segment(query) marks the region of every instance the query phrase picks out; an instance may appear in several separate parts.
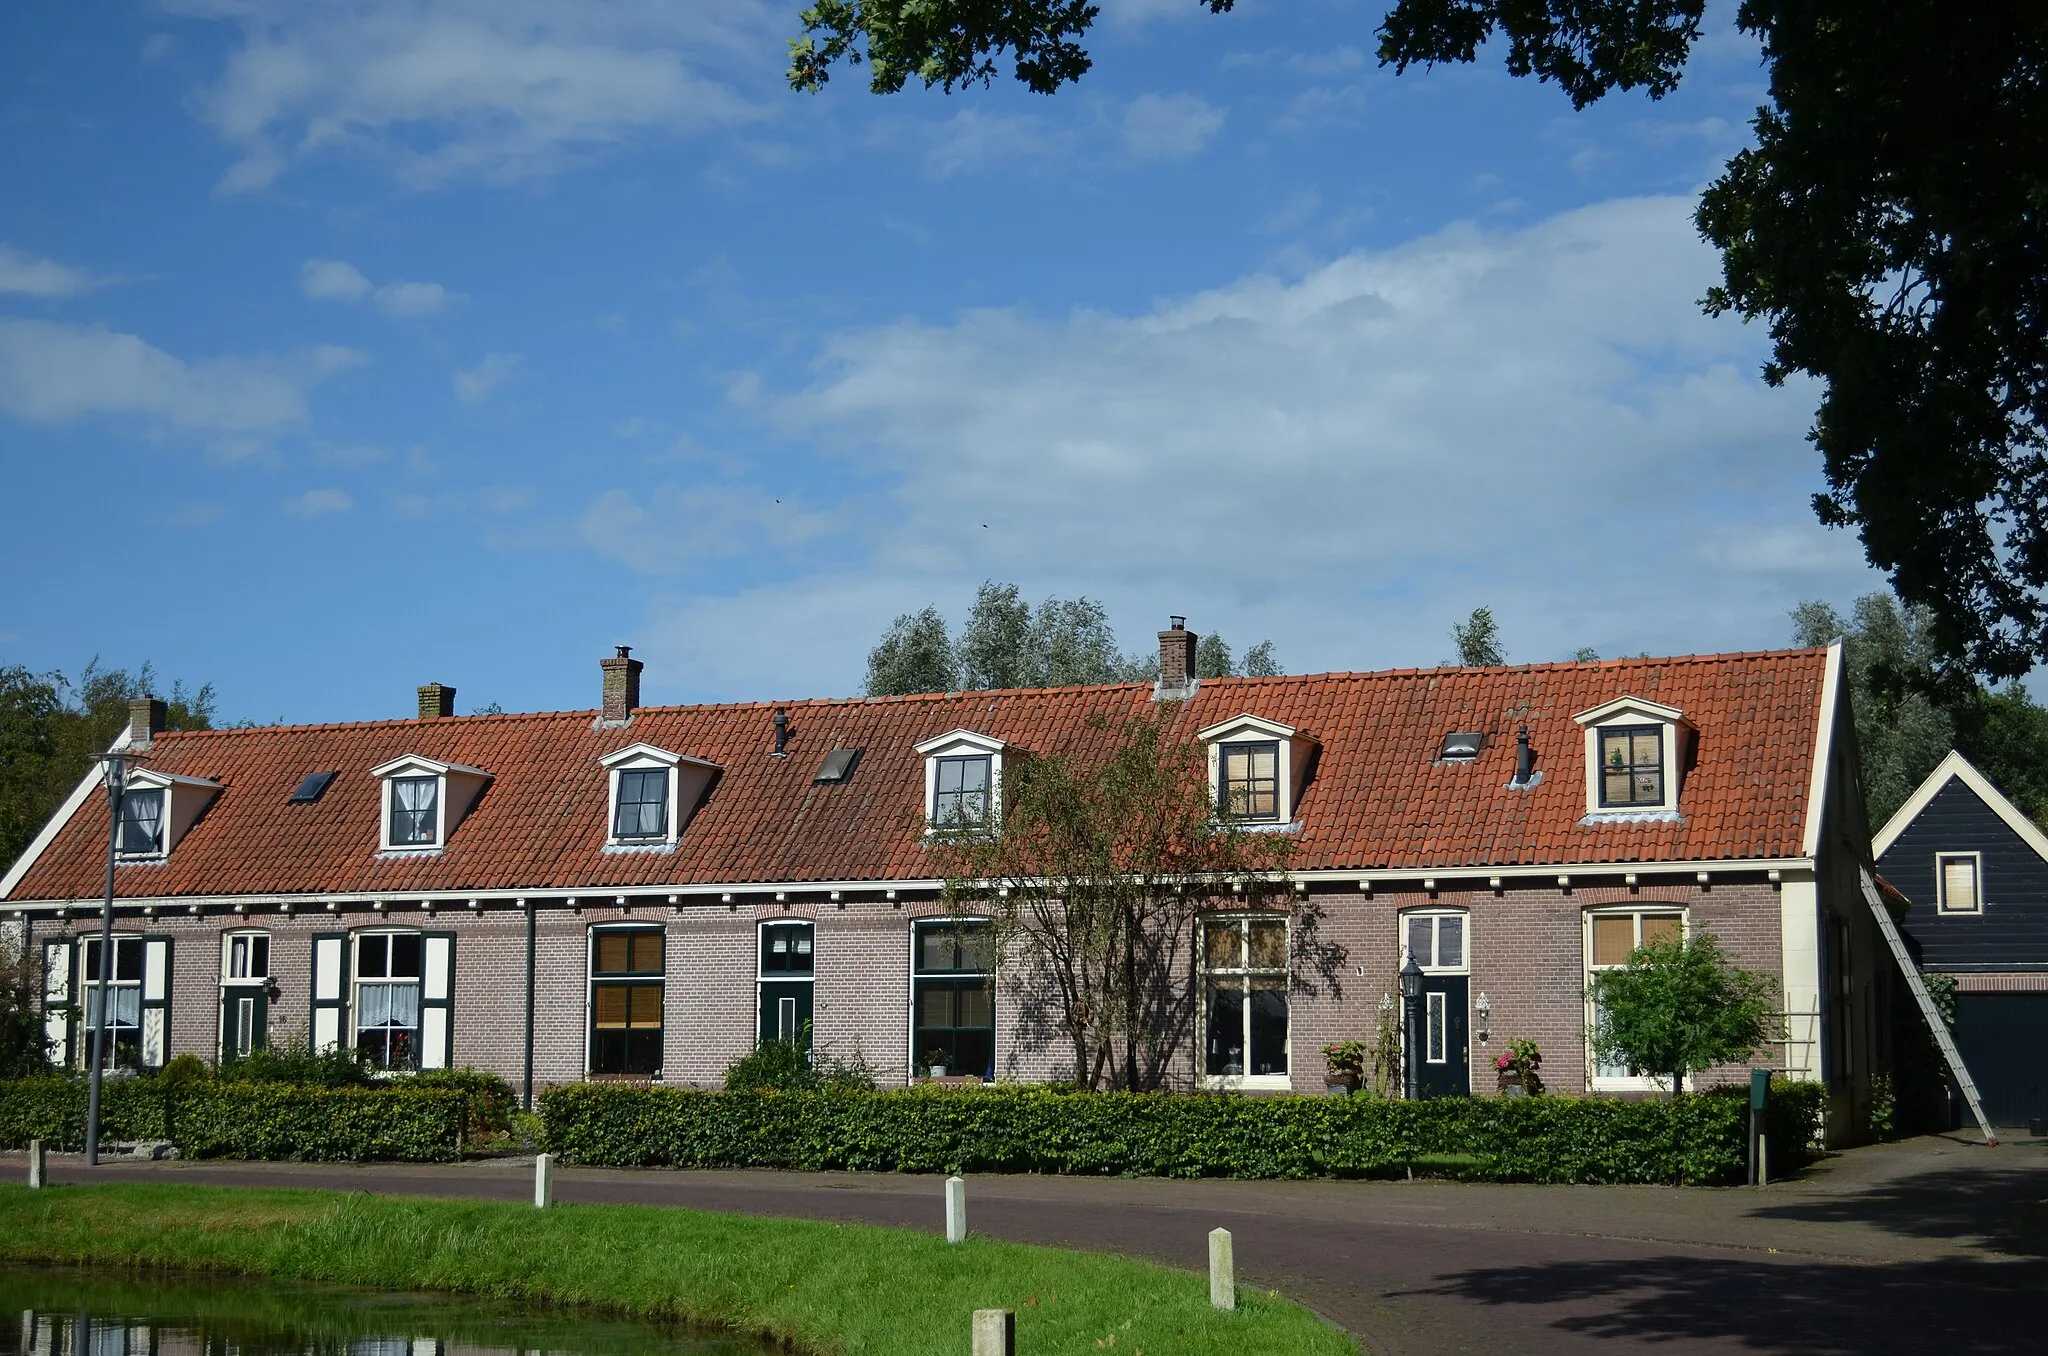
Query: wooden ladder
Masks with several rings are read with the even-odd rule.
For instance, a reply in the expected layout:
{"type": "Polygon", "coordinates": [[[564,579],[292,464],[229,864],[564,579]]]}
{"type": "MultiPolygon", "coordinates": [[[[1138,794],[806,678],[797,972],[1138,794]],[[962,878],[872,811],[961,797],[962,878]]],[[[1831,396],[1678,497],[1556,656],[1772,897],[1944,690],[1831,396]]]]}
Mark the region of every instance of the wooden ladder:
{"type": "Polygon", "coordinates": [[[1859,867],[1860,882],[1863,894],[1934,1040],[1984,1135],[1987,1146],[1996,1146],[1997,1138],[1985,1114],[1977,1088],[1966,1068],[1947,1025],[1935,1005],[1893,919],[1878,890],[1870,867],[1859,867]]]}

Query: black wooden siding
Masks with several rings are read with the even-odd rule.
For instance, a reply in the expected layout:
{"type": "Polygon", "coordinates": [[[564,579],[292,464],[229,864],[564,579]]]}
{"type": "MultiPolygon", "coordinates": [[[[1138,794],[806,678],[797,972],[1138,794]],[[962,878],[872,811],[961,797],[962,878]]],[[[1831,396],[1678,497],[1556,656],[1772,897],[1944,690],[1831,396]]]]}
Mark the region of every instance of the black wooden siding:
{"type": "Polygon", "coordinates": [[[1951,778],[1878,860],[1879,872],[1912,901],[1902,930],[1915,943],[1923,969],[1934,971],[2035,970],[2048,968],[2048,864],[1960,779],[1951,778]],[[1936,853],[1981,852],[1980,887],[1984,907],[1979,915],[1937,914],[1936,853]]]}

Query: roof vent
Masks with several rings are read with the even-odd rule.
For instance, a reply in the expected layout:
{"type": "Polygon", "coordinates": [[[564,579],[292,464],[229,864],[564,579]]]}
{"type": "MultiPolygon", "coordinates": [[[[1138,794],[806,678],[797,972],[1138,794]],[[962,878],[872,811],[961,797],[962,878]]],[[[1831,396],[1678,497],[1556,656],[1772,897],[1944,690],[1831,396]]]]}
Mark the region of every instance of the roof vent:
{"type": "Polygon", "coordinates": [[[289,803],[298,804],[307,804],[317,802],[331,783],[338,775],[338,771],[322,771],[307,774],[294,790],[289,798],[289,803]]]}
{"type": "Polygon", "coordinates": [[[828,754],[814,780],[814,784],[837,784],[849,780],[862,752],[861,748],[836,748],[828,754]]]}
{"type": "Polygon", "coordinates": [[[1444,736],[1439,755],[1441,761],[1462,763],[1475,761],[1487,741],[1485,734],[1478,732],[1453,732],[1444,736]]]}

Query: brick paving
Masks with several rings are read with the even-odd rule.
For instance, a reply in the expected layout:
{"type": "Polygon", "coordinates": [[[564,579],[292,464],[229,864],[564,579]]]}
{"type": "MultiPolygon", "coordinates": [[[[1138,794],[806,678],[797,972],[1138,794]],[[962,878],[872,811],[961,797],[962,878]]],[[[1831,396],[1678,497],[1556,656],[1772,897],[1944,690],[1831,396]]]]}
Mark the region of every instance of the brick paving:
{"type": "MultiPolygon", "coordinates": [[[[1022,1177],[971,1178],[968,1215],[974,1231],[1004,1239],[1118,1252],[1196,1269],[1205,1265],[1205,1233],[1219,1224],[1233,1231],[1242,1279],[1283,1290],[1358,1335],[1367,1352],[1620,1352],[1651,1346],[1672,1353],[2032,1353],[2045,1349],[2040,1298],[2048,1289],[2048,1145],[2012,1142],[1993,1151],[1952,1138],[1932,1138],[1845,1153],[1796,1180],[1757,1191],[1491,1186],[1436,1182],[1184,1182],[1022,1177]]],[[[558,1175],[562,1202],[641,1203],[939,1229],[943,1226],[939,1179],[878,1174],[566,1170],[558,1175]]],[[[455,1197],[522,1199],[530,1189],[530,1158],[440,1166],[110,1162],[98,1179],[312,1187],[455,1197]]],[[[81,1159],[62,1155],[51,1160],[56,1183],[86,1180],[81,1159]]],[[[10,1179],[20,1171],[20,1155],[0,1155],[10,1179]]]]}

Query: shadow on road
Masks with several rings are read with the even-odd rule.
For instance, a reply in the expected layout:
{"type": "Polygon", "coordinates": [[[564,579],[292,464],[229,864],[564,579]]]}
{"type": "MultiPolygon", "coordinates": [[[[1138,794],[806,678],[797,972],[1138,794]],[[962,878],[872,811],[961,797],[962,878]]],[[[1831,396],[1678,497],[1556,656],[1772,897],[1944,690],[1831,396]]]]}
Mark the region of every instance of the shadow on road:
{"type": "Polygon", "coordinates": [[[1561,1336],[1611,1340],[1620,1348],[1647,1343],[1736,1345],[1755,1352],[1812,1353],[1936,1352],[1948,1356],[1986,1356],[2042,1351],[2041,1297],[2048,1286],[2048,1264],[2033,1262],[1863,1265],[1811,1260],[1748,1260],[1666,1256],[1619,1262],[1566,1263],[1470,1270],[1410,1296],[1451,1298],[1486,1305],[1545,1305],[1563,1310],[1547,1325],[1561,1336]]]}
{"type": "Polygon", "coordinates": [[[1988,1251],[2024,1258],[2048,1258],[2048,1176],[2037,1161],[2022,1159],[2006,1164],[1985,1164],[1916,1175],[1868,1187],[1855,1193],[1798,1198],[1764,1206],[1751,1212],[1755,1218],[1858,1225],[1904,1236],[1934,1239],[1972,1240],[1988,1251]]]}

